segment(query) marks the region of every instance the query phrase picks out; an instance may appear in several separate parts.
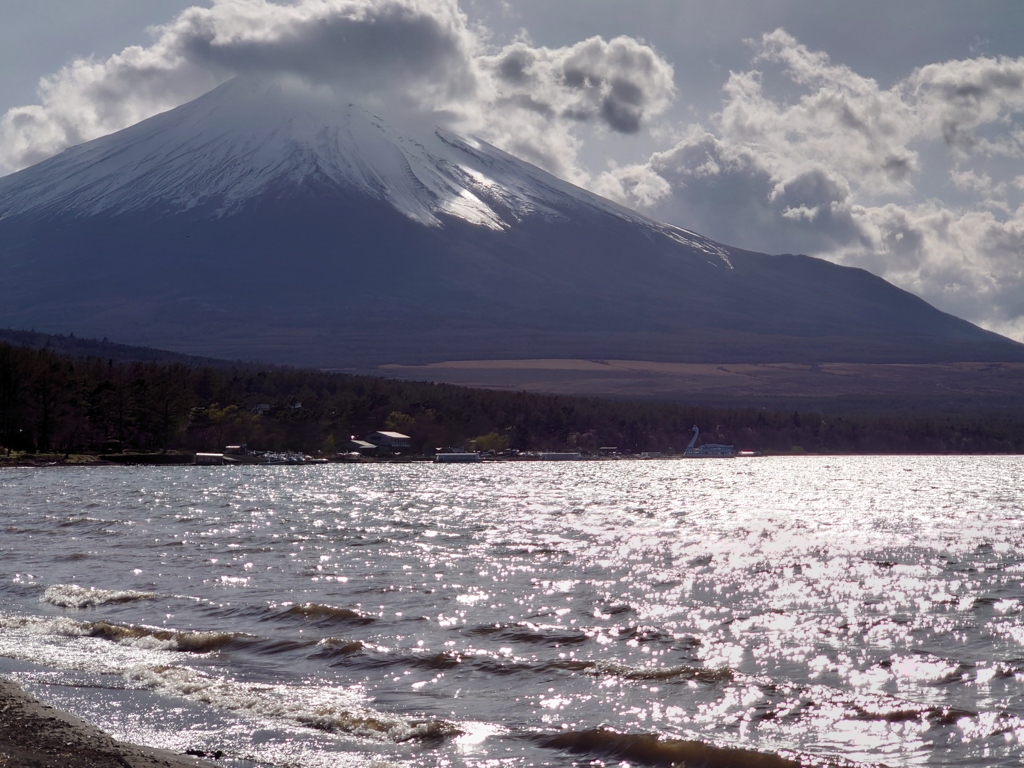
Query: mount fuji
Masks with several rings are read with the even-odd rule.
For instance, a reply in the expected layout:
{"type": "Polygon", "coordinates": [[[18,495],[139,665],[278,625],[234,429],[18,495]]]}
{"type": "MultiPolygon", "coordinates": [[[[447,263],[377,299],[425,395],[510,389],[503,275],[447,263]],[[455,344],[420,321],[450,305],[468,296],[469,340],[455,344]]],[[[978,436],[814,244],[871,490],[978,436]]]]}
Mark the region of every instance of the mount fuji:
{"type": "Polygon", "coordinates": [[[461,359],[545,357],[734,362],[1024,360],[1024,347],[940,311],[865,271],[795,255],[770,256],[736,249],[648,218],[552,176],[482,141],[438,130],[399,129],[362,108],[276,82],[233,80],[194,101],[116,133],[82,145],[0,180],[0,326],[98,336],[188,353],[327,367],[355,367],[461,359]]]}

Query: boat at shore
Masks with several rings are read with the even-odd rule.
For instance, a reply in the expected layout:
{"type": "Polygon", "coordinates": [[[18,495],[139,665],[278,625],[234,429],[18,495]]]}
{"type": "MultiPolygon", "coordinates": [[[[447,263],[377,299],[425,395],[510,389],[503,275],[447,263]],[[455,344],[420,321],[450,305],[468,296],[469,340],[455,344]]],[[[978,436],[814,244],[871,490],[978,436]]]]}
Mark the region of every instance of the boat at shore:
{"type": "Polygon", "coordinates": [[[434,463],[481,463],[481,457],[478,452],[469,452],[461,450],[450,450],[448,451],[438,451],[434,457],[434,463]]]}
{"type": "Polygon", "coordinates": [[[696,445],[699,434],[699,428],[695,425],[693,428],[694,435],[684,451],[684,458],[734,458],[736,455],[736,448],[732,445],[709,443],[699,446],[696,445]]]}

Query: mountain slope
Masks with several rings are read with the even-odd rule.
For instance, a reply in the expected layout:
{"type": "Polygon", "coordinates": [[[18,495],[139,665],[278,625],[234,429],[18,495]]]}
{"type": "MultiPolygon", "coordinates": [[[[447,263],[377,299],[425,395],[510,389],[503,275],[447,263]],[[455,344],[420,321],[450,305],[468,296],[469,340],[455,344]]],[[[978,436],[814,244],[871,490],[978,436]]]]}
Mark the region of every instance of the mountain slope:
{"type": "Polygon", "coordinates": [[[649,219],[553,177],[486,144],[445,133],[398,130],[356,106],[338,104],[275,84],[233,81],[192,102],[0,180],[0,315],[0,325],[102,336],[200,354],[338,367],[469,358],[568,357],[735,361],[1024,359],[1022,347],[935,309],[866,272],[800,256],[767,256],[728,248],[693,233],[649,219]]]}

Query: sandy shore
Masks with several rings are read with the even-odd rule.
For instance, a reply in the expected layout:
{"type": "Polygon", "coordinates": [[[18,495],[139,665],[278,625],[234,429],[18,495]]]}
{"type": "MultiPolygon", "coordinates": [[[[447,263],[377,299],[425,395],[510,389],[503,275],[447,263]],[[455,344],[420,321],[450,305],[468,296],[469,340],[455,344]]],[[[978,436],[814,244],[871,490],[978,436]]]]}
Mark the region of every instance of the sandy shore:
{"type": "Polygon", "coordinates": [[[170,752],[118,742],[94,726],[42,703],[27,694],[13,682],[0,678],[0,768],[214,768],[216,763],[170,752]]]}

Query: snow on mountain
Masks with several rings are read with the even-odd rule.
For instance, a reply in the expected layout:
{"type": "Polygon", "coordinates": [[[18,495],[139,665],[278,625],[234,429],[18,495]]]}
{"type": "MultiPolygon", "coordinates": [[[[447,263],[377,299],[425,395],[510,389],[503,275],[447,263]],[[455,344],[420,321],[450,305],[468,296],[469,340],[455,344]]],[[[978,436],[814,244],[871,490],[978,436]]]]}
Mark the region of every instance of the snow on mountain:
{"type": "Polygon", "coordinates": [[[529,217],[564,218],[564,206],[587,206],[626,220],[729,263],[728,251],[702,236],[652,220],[563,181],[480,140],[464,138],[440,129],[420,136],[400,135],[380,118],[364,109],[276,82],[235,79],[189,103],[114,134],[74,147],[40,164],[0,180],[0,219],[21,214],[70,214],[76,217],[160,210],[170,214],[213,203],[217,216],[226,216],[284,182],[298,186],[310,180],[323,181],[385,201],[410,219],[431,227],[442,227],[445,214],[499,232],[529,217]]]}
{"type": "Polygon", "coordinates": [[[696,234],[657,222],[555,177],[486,143],[362,108],[282,83],[234,80],[187,104],[115,134],[81,145],[0,181],[0,326],[110,338],[196,354],[330,367],[467,359],[531,357],[689,361],[896,361],[1024,359],[1024,352],[1007,341],[938,311],[875,276],[804,256],[770,256],[722,246],[696,234]]]}

